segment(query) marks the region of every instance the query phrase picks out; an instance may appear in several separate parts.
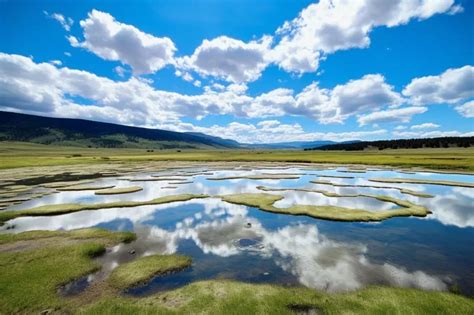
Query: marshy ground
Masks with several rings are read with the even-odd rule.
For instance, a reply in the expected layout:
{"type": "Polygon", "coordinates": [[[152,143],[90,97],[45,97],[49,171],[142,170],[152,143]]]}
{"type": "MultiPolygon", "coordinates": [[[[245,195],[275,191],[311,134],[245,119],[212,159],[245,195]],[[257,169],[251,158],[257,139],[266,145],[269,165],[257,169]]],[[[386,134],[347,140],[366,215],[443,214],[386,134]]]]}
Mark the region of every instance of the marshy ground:
{"type": "Polygon", "coordinates": [[[78,164],[2,170],[0,186],[0,262],[0,306],[5,313],[93,313],[97,314],[138,313],[280,313],[419,313],[472,314],[474,287],[472,250],[474,235],[474,176],[457,171],[452,173],[403,167],[297,163],[293,162],[240,162],[143,161],[135,163],[78,164]]]}

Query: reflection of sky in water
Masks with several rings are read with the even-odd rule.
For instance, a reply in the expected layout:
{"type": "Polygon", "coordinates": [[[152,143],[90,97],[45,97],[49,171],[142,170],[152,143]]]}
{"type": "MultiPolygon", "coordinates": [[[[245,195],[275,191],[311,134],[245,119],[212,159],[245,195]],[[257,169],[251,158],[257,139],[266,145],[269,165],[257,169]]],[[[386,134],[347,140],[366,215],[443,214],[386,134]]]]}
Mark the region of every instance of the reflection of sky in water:
{"type": "MultiPolygon", "coordinates": [[[[317,220],[307,217],[272,214],[238,205],[228,204],[214,198],[154,206],[86,211],[51,217],[25,217],[10,221],[16,226],[14,232],[39,229],[72,229],[96,226],[116,230],[134,230],[140,236],[136,243],[119,245],[101,259],[106,271],[137,256],[158,253],[181,253],[193,256],[193,267],[180,274],[162,279],[156,278],[150,285],[137,289],[137,293],[146,293],[195,280],[221,277],[253,282],[270,282],[284,284],[302,284],[310,287],[332,291],[349,290],[372,284],[379,284],[442,290],[452,283],[458,283],[465,292],[474,292],[474,285],[472,248],[474,244],[474,212],[473,205],[474,189],[415,184],[390,184],[369,182],[365,178],[382,177],[433,178],[438,179],[472,181],[472,177],[460,175],[455,178],[445,174],[406,174],[384,171],[349,174],[334,170],[324,171],[291,168],[286,170],[233,171],[212,171],[214,176],[241,176],[265,173],[295,173],[355,176],[355,179],[326,178],[306,174],[297,180],[238,180],[206,181],[212,175],[198,175],[191,178],[193,184],[177,185],[177,189],[160,189],[165,186],[173,186],[172,181],[132,182],[113,179],[102,179],[93,184],[125,186],[140,185],[145,190],[133,194],[106,196],[94,196],[93,191],[62,192],[24,203],[18,207],[23,208],[53,203],[88,202],[104,202],[122,200],[146,200],[165,195],[184,193],[203,193],[212,195],[259,191],[255,186],[308,188],[325,190],[343,194],[382,194],[404,199],[427,206],[434,213],[426,218],[397,218],[378,223],[345,223],[317,220]],[[434,194],[435,198],[420,198],[404,194],[395,189],[387,189],[352,187],[337,187],[308,183],[316,178],[337,183],[399,187],[434,194]],[[239,246],[239,239],[258,240],[258,246],[249,248],[239,246]],[[134,256],[127,253],[132,248],[137,252],[134,256]]],[[[275,206],[285,207],[295,204],[325,204],[373,210],[392,209],[394,205],[366,197],[350,198],[331,198],[315,193],[283,191],[275,193],[286,197],[275,206]]]]}

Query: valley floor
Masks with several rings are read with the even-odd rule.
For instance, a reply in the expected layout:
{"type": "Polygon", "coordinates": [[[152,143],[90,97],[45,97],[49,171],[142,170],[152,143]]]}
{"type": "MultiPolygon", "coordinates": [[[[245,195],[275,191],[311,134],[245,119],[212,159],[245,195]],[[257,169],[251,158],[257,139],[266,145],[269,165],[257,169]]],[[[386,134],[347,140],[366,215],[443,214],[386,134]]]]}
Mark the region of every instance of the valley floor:
{"type": "Polygon", "coordinates": [[[125,163],[147,161],[262,161],[289,162],[314,163],[375,165],[385,165],[410,168],[414,167],[418,168],[438,170],[453,170],[470,173],[474,173],[474,148],[413,149],[349,151],[307,151],[285,150],[155,150],[151,152],[141,149],[117,149],[66,147],[17,142],[0,142],[0,169],[33,166],[117,163],[125,163]]]}

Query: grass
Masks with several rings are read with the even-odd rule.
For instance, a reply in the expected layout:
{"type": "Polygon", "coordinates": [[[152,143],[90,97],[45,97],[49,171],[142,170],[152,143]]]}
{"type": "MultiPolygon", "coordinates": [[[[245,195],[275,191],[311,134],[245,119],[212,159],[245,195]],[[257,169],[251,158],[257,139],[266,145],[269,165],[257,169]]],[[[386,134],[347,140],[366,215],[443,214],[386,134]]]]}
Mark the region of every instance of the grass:
{"type": "Polygon", "coordinates": [[[0,272],[1,276],[0,285],[0,313],[6,314],[21,313],[38,313],[47,309],[53,310],[63,307],[64,302],[57,294],[58,287],[82,276],[97,270],[100,266],[90,259],[105,252],[105,247],[124,241],[131,241],[135,236],[130,233],[110,232],[98,229],[85,229],[72,232],[52,232],[40,231],[23,233],[16,235],[0,235],[0,272]]]}
{"type": "Polygon", "coordinates": [[[13,211],[0,211],[0,225],[7,221],[18,217],[29,216],[45,216],[65,214],[75,212],[87,210],[94,210],[116,208],[135,207],[139,206],[154,205],[182,201],[186,201],[197,198],[204,198],[208,197],[207,195],[195,194],[182,194],[176,195],[165,196],[145,201],[121,201],[105,203],[85,204],[56,204],[41,206],[33,208],[13,211]]]}
{"type": "Polygon", "coordinates": [[[293,179],[299,179],[300,177],[301,176],[290,175],[272,174],[269,174],[265,175],[256,175],[236,176],[216,177],[208,177],[207,180],[228,180],[241,179],[262,180],[272,180],[293,179]]]}
{"type": "Polygon", "coordinates": [[[98,191],[95,192],[96,195],[104,195],[123,194],[137,192],[143,190],[143,188],[139,186],[131,186],[129,187],[125,187],[106,189],[102,189],[98,191]]]}
{"type": "Polygon", "coordinates": [[[192,262],[190,257],[178,255],[153,255],[139,258],[128,263],[123,264],[114,269],[108,280],[113,287],[120,289],[126,289],[146,282],[156,276],[178,271],[190,266],[192,262]]]}
{"type": "MultiPolygon", "coordinates": [[[[386,196],[376,195],[378,196],[364,195],[386,202],[391,202],[397,204],[400,208],[388,210],[371,211],[360,209],[354,209],[335,206],[301,205],[296,205],[286,208],[279,208],[272,206],[275,202],[281,200],[283,196],[261,193],[245,193],[241,194],[224,195],[220,197],[222,200],[230,203],[244,205],[251,207],[255,207],[268,212],[283,214],[300,215],[305,215],[320,219],[339,221],[359,221],[363,222],[380,221],[394,217],[407,216],[416,216],[423,217],[430,213],[428,209],[422,206],[416,205],[410,202],[386,196]]],[[[326,192],[328,196],[340,197],[342,195],[326,192]]]]}
{"type": "Polygon", "coordinates": [[[401,183],[420,184],[441,185],[446,186],[465,187],[470,188],[474,188],[474,183],[461,182],[455,181],[438,180],[422,179],[397,178],[373,178],[375,179],[370,179],[368,180],[373,182],[390,183],[401,183]]]}
{"type": "Polygon", "coordinates": [[[431,198],[435,197],[433,195],[404,188],[388,186],[364,185],[366,184],[356,184],[336,183],[332,182],[323,180],[312,180],[311,183],[322,185],[330,185],[336,187],[356,187],[367,188],[388,189],[392,189],[399,190],[401,193],[410,195],[422,198],[431,198]]]}
{"type": "Polygon", "coordinates": [[[50,240],[58,238],[66,238],[70,240],[80,240],[78,241],[87,240],[100,239],[108,245],[115,243],[130,243],[136,239],[136,235],[131,232],[126,232],[114,233],[104,229],[94,228],[86,228],[84,229],[78,229],[70,231],[47,231],[41,230],[24,232],[17,234],[0,234],[0,245],[10,243],[21,241],[50,240]]]}
{"type": "Polygon", "coordinates": [[[252,284],[223,280],[216,280],[196,282],[178,289],[140,298],[124,296],[118,290],[146,280],[160,272],[190,264],[190,258],[179,256],[150,256],[119,266],[104,283],[93,288],[76,297],[62,297],[57,294],[57,289],[62,285],[98,269],[99,265],[90,258],[103,253],[106,247],[125,241],[132,241],[136,236],[132,233],[114,232],[98,229],[83,229],[66,232],[37,231],[21,233],[16,235],[0,235],[0,312],[5,314],[20,313],[26,314],[39,313],[47,310],[51,313],[86,314],[294,314],[294,310],[313,310],[317,313],[332,314],[472,314],[474,310],[474,303],[472,299],[450,293],[424,291],[413,289],[378,287],[371,287],[353,292],[332,294],[301,287],[286,287],[264,284],[252,284]]]}
{"type": "Polygon", "coordinates": [[[304,288],[288,288],[275,285],[253,284],[222,280],[196,282],[176,290],[144,298],[107,297],[81,310],[82,314],[227,314],[231,315],[250,314],[296,314],[295,310],[302,310],[301,314],[434,314],[471,314],[474,310],[474,303],[471,299],[449,293],[419,291],[421,290],[378,287],[373,287],[349,293],[331,294],[304,288]]]}
{"type": "Polygon", "coordinates": [[[413,149],[350,151],[302,151],[280,150],[184,150],[177,152],[175,150],[163,150],[151,152],[141,149],[103,149],[68,147],[17,142],[0,142],[0,168],[5,169],[18,167],[60,165],[137,162],[150,161],[167,161],[171,160],[182,161],[268,161],[291,162],[377,165],[388,165],[402,167],[417,167],[441,170],[456,170],[474,173],[474,148],[413,149]]]}
{"type": "Polygon", "coordinates": [[[69,186],[61,188],[57,188],[58,191],[77,191],[96,190],[109,190],[116,186],[111,185],[107,186],[103,186],[83,185],[77,185],[75,186],[69,186]]]}

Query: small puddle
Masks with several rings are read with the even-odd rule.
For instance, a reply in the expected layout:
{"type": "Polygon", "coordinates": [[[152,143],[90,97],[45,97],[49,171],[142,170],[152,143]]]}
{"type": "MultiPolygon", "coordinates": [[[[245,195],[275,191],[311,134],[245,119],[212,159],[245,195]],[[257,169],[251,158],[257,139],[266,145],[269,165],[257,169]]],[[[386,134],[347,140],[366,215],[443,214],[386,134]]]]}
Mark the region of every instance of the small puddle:
{"type": "Polygon", "coordinates": [[[93,273],[79,278],[59,287],[58,289],[58,293],[60,296],[67,297],[74,296],[79,294],[85,291],[96,277],[97,273],[93,273]]]}
{"type": "Polygon", "coordinates": [[[176,289],[185,286],[193,281],[192,267],[176,272],[172,272],[164,275],[160,275],[153,278],[148,282],[138,286],[127,289],[122,293],[127,295],[138,296],[148,295],[153,293],[166,291],[176,289]]]}

